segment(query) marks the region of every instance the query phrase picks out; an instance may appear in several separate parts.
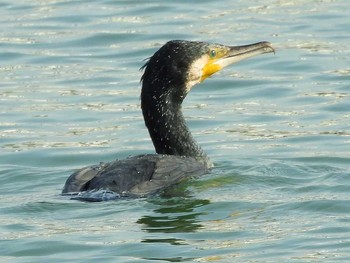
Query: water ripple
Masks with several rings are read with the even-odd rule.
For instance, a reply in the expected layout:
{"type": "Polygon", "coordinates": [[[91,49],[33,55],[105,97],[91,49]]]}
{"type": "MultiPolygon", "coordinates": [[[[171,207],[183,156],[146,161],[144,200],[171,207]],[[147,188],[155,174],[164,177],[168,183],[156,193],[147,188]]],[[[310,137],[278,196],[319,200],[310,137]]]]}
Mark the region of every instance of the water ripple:
{"type": "Polygon", "coordinates": [[[326,262],[334,261],[348,262],[350,258],[349,155],[349,69],[348,2],[340,0],[300,1],[223,1],[182,2],[158,1],[137,2],[127,1],[53,1],[1,1],[0,19],[3,29],[0,33],[0,171],[1,199],[0,204],[1,262],[83,262],[90,261],[113,262],[326,262]],[[94,204],[75,201],[60,195],[64,181],[75,169],[91,164],[154,151],[141,115],[139,95],[141,74],[138,70],[152,53],[170,39],[188,39],[209,41],[232,45],[268,40],[277,50],[275,56],[263,56],[240,63],[207,80],[189,94],[184,105],[185,115],[193,133],[215,164],[213,171],[200,179],[192,180],[151,198],[94,204]]]}

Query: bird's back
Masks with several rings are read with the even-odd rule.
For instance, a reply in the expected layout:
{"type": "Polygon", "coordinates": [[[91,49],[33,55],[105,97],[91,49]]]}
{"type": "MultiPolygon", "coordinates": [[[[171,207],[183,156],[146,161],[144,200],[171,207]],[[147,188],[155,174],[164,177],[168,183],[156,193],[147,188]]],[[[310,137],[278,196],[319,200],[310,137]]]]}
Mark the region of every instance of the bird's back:
{"type": "Polygon", "coordinates": [[[153,194],[187,178],[199,176],[208,172],[208,169],[206,164],[191,157],[168,155],[149,154],[130,157],[122,160],[118,160],[108,163],[100,163],[100,164],[83,168],[72,174],[67,180],[62,193],[75,193],[87,191],[108,190],[116,193],[121,196],[132,197],[141,197],[153,194]]]}

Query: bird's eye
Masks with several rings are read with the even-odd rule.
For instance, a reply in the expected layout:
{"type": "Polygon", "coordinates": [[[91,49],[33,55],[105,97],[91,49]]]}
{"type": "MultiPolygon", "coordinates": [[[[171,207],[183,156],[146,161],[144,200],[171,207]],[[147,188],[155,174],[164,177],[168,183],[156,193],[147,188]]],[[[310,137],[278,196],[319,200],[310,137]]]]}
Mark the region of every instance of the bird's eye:
{"type": "Polygon", "coordinates": [[[211,58],[215,58],[217,54],[216,50],[212,49],[214,50],[210,50],[210,56],[211,58]]]}

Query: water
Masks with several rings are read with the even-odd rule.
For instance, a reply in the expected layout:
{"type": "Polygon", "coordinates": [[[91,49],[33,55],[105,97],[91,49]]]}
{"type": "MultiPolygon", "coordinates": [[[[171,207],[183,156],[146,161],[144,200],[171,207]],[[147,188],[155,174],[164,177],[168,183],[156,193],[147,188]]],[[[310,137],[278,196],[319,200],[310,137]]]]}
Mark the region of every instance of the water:
{"type": "Polygon", "coordinates": [[[218,1],[32,1],[2,1],[0,11],[0,158],[0,262],[340,262],[350,261],[350,128],[349,10],[347,1],[335,0],[305,1],[298,0],[280,1],[266,0],[218,1]],[[275,55],[267,54],[231,66],[193,89],[184,105],[185,115],[194,135],[217,166],[210,175],[180,185],[165,196],[115,202],[87,203],[70,200],[59,195],[65,180],[72,171],[82,166],[154,151],[143,122],[139,105],[141,67],[145,59],[169,39],[201,40],[226,44],[246,44],[264,40],[272,42],[277,51],[275,55]]]}

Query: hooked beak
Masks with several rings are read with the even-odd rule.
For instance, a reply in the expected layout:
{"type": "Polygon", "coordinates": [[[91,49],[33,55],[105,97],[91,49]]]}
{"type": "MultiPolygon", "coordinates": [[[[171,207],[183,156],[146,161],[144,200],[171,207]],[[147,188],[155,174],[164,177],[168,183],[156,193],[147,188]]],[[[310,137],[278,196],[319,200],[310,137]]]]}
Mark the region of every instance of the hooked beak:
{"type": "Polygon", "coordinates": [[[275,53],[274,49],[269,42],[260,42],[252,44],[239,46],[230,46],[224,47],[225,51],[222,56],[208,61],[208,63],[204,66],[202,70],[202,74],[199,82],[202,82],[203,80],[227,66],[235,63],[242,60],[255,56],[266,53],[271,53],[271,52],[275,53]]]}
{"type": "Polygon", "coordinates": [[[231,46],[230,45],[228,53],[220,59],[213,63],[218,65],[222,68],[221,69],[227,66],[242,60],[255,56],[266,53],[271,53],[271,52],[275,53],[274,49],[269,42],[259,42],[254,44],[239,46],[231,46]]]}

